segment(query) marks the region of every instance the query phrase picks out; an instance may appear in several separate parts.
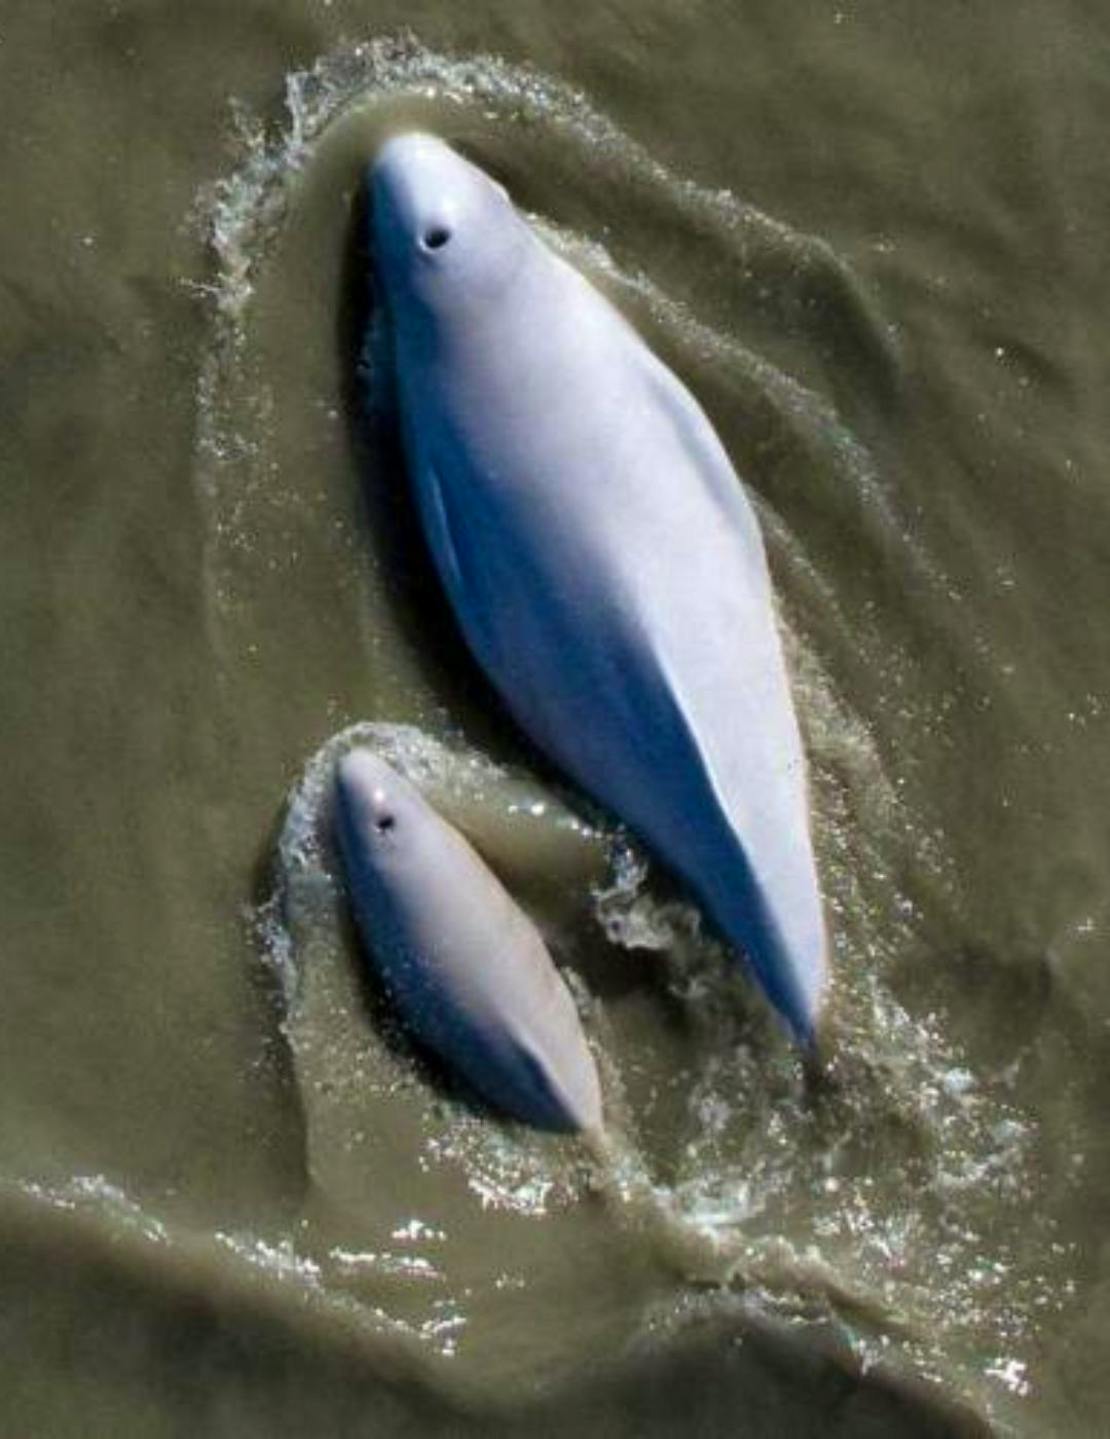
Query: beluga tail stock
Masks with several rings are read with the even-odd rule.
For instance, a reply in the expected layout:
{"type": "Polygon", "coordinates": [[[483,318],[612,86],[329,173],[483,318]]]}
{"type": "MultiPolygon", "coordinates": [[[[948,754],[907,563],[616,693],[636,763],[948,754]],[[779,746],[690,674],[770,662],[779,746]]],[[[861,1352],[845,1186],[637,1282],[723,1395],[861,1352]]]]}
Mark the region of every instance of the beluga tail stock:
{"type": "Polygon", "coordinates": [[[371,244],[389,324],[405,453],[430,549],[467,643],[520,726],[577,783],[629,825],[684,878],[724,936],[742,951],[762,989],[802,1046],[812,1047],[827,983],[827,939],[811,838],[804,757],[776,623],[765,551],[756,517],[718,436],[696,400],[607,299],[540,239],[501,186],[435,136],[412,132],[387,140],[370,168],[371,244]]]}

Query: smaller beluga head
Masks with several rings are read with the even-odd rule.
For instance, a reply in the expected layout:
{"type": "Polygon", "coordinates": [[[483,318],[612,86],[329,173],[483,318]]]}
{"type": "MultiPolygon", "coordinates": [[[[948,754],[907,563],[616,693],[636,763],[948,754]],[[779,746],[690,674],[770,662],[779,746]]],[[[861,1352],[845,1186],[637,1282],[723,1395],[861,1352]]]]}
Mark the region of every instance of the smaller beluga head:
{"type": "Polygon", "coordinates": [[[395,882],[401,872],[425,861],[424,851],[429,845],[429,828],[433,843],[438,828],[426,802],[416,790],[383,760],[366,748],[356,748],[347,753],[337,764],[336,775],[340,825],[349,853],[358,854],[363,871],[370,870],[395,882]]]}
{"type": "Polygon", "coordinates": [[[498,295],[515,272],[533,241],[531,231],[515,210],[504,188],[441,140],[429,134],[416,132],[397,135],[383,144],[369,170],[372,241],[377,272],[395,323],[485,305],[498,295]]]}

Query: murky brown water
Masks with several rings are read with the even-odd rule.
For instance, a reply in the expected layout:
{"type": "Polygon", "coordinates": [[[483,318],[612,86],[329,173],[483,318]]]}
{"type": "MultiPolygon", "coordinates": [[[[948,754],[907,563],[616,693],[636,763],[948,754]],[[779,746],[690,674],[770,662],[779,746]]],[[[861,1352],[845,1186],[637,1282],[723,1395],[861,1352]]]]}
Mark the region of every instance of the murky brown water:
{"type": "Polygon", "coordinates": [[[1106,1244],[1108,1038],[1110,550],[1104,246],[1110,21],[1076,2],[928,12],[908,4],[382,4],[160,7],[87,3],[1,12],[0,451],[5,639],[0,1164],[0,1431],[14,1435],[722,1434],[1104,1433],[1110,1281],[1106,1244]],[[365,304],[356,222],[359,172],[382,134],[405,123],[437,129],[501,177],[555,243],[623,304],[710,410],[761,508],[811,761],[819,857],[835,935],[834,1083],[818,1093],[675,889],[522,745],[464,656],[417,540],[372,346],[368,422],[354,374],[365,304]],[[360,970],[335,882],[323,797],[329,760],[354,725],[465,826],[543,925],[570,971],[601,1064],[614,1133],[603,1155],[489,1120],[414,1061],[360,970]]]}

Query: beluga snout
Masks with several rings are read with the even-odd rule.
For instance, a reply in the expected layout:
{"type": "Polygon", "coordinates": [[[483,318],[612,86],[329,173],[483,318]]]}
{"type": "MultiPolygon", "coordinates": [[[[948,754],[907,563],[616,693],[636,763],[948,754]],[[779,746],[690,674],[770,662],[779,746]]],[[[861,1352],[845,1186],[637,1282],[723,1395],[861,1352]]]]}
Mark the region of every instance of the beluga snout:
{"type": "Polygon", "coordinates": [[[411,302],[424,300],[433,312],[456,301],[468,302],[496,287],[512,255],[527,243],[531,234],[517,216],[502,187],[437,137],[419,132],[395,135],[382,146],[369,170],[372,251],[387,294],[404,294],[411,302]]]}
{"type": "Polygon", "coordinates": [[[372,203],[375,215],[388,217],[388,232],[397,244],[403,244],[427,252],[434,252],[449,243],[458,206],[457,195],[460,188],[460,158],[439,140],[421,133],[397,136],[383,146],[370,171],[372,203]]]}

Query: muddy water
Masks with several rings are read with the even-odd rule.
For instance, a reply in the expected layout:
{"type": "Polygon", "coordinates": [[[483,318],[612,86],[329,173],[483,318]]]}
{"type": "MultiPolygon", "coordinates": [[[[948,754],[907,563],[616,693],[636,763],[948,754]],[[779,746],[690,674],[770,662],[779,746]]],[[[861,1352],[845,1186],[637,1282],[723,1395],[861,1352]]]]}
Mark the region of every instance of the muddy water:
{"type": "Polygon", "coordinates": [[[1099,1104],[1108,1072],[1107,557],[1103,221],[1106,24],[1094,8],[1044,3],[924,18],[911,5],[357,6],[335,2],[242,9],[45,5],[0,17],[7,203],[0,212],[0,394],[6,642],[0,1129],[0,1415],[11,1434],[723,1433],[932,1433],[1098,1434],[1104,1427],[1110,1280],[1101,1229],[1109,1167],[1099,1104]],[[831,1082],[817,1090],[669,877],[528,750],[465,657],[420,545],[390,420],[389,376],[374,338],[358,224],[360,170],[384,133],[413,123],[440,131],[502,179],[550,240],[611,294],[705,402],[758,503],[812,769],[818,852],[835,941],[831,1082]],[[471,835],[544,927],[572,983],[603,1073],[612,1132],[603,1150],[532,1135],[483,1115],[405,1045],[357,958],[327,837],[328,766],[353,737],[375,744],[471,835]]]}

